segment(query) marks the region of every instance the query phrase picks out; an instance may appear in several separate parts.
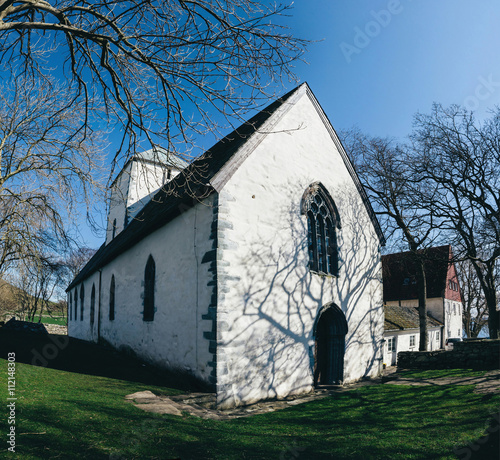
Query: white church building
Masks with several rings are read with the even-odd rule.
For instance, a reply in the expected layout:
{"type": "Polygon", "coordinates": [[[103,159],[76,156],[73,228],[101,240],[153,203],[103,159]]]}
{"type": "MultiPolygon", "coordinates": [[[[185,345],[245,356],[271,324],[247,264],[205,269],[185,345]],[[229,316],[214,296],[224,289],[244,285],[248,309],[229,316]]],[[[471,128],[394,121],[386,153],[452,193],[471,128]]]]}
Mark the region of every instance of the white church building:
{"type": "Polygon", "coordinates": [[[382,368],[384,320],[380,247],[384,244],[384,238],[364,190],[332,126],[307,84],[303,84],[268,106],[188,165],[170,158],[166,152],[149,153],[130,159],[113,184],[106,241],[68,288],[68,332],[71,337],[132,349],[140,358],[159,367],[188,372],[216,392],[219,407],[224,408],[311,391],[316,386],[341,384],[379,375],[382,368]]]}

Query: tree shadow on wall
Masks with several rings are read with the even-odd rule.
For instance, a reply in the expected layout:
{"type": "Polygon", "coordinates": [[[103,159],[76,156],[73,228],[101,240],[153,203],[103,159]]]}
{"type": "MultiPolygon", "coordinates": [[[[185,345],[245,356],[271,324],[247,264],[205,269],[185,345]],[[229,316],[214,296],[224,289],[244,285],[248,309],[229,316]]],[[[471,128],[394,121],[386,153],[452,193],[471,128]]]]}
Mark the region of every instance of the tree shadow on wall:
{"type": "MultiPolygon", "coordinates": [[[[322,308],[329,303],[334,303],[341,309],[347,320],[349,330],[346,336],[344,380],[351,380],[378,373],[381,367],[383,330],[382,296],[378,241],[369,218],[357,192],[334,190],[342,217],[341,228],[338,232],[340,263],[339,278],[312,273],[309,267],[307,217],[300,212],[301,206],[298,202],[274,211],[274,229],[259,224],[255,227],[256,235],[251,241],[239,241],[235,266],[244,267],[238,282],[226,285],[222,295],[222,305],[229,305],[225,311],[219,307],[218,316],[227,323],[226,331],[218,332],[219,342],[224,353],[219,353],[218,380],[225,380],[233,389],[219,397],[219,404],[247,404],[262,398],[279,398],[287,394],[304,392],[312,389],[315,355],[315,339],[314,330],[322,308]],[[360,375],[353,375],[353,364],[346,361],[354,359],[363,370],[360,375]],[[243,298],[243,311],[230,310],[230,305],[238,305],[243,298]]],[[[286,196],[294,196],[291,190],[286,196]]],[[[226,238],[232,239],[229,231],[226,238]]]]}

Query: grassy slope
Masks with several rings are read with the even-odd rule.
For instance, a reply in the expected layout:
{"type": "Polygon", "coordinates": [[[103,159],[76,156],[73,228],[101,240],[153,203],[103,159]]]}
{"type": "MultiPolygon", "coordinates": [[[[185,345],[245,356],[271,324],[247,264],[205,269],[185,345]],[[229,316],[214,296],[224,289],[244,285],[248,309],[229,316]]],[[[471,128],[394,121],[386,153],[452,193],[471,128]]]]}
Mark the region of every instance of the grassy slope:
{"type": "MultiPolygon", "coordinates": [[[[6,314],[8,319],[14,315],[18,304],[14,292],[20,290],[0,277],[0,316],[2,321],[6,314]]],[[[48,324],[53,324],[66,325],[67,323],[65,319],[53,317],[52,319],[44,308],[44,315],[41,322],[48,324]]],[[[56,303],[50,302],[51,309],[53,310],[53,315],[57,316],[60,312],[56,303]]],[[[39,318],[39,314],[35,319],[34,322],[38,322],[39,318]]]]}
{"type": "MultiPolygon", "coordinates": [[[[45,324],[51,324],[67,326],[67,321],[65,317],[57,317],[43,316],[41,322],[45,324]]],[[[34,322],[38,322],[39,318],[40,317],[36,317],[34,322]]]]}
{"type": "MultiPolygon", "coordinates": [[[[160,386],[31,366],[17,363],[17,450],[22,458],[111,458],[126,458],[241,459],[294,458],[317,459],[327,458],[394,459],[454,458],[453,449],[474,441],[482,435],[487,425],[487,416],[498,408],[499,396],[473,394],[471,387],[407,387],[391,385],[371,386],[277,412],[228,421],[210,421],[188,416],[182,417],[153,415],[139,410],[123,399],[125,395],[139,390],[148,389],[157,393],[171,394],[179,391],[160,386]]],[[[4,380],[7,367],[5,360],[0,360],[0,381],[4,380]]],[[[0,431],[5,432],[5,417],[0,418],[0,431]]]]}

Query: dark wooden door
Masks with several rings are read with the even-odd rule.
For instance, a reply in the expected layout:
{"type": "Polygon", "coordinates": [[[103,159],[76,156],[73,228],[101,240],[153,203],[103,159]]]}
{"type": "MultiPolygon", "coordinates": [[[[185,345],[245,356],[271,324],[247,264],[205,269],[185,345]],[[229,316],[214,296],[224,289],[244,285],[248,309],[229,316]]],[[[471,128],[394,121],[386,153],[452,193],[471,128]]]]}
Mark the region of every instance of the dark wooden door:
{"type": "Polygon", "coordinates": [[[328,311],[320,316],[317,326],[316,336],[315,385],[335,385],[342,384],[343,378],[345,343],[345,332],[342,319],[337,312],[333,311],[330,314],[328,311]]]}

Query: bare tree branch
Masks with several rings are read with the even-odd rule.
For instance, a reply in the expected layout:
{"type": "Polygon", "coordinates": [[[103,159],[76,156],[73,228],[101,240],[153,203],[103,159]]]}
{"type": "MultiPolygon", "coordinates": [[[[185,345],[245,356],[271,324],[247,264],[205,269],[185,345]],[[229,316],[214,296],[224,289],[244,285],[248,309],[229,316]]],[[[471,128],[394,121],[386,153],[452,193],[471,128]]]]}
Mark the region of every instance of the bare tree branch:
{"type": "Polygon", "coordinates": [[[66,102],[68,106],[78,101],[85,105],[87,115],[80,123],[84,131],[91,127],[91,120],[98,116],[123,132],[122,149],[135,149],[138,140],[146,138],[151,145],[160,144],[173,153],[181,143],[184,152],[193,135],[219,129],[214,112],[226,123],[231,117],[241,118],[244,112],[268,100],[281,85],[283,79],[294,79],[292,65],[305,51],[306,41],[292,38],[284,28],[270,22],[281,15],[286,15],[291,7],[250,0],[239,0],[93,1],[50,1],[34,0],[12,1],[0,0],[0,61],[12,72],[20,68],[26,76],[37,78],[50,73],[63,76],[72,87],[66,102]]]}

